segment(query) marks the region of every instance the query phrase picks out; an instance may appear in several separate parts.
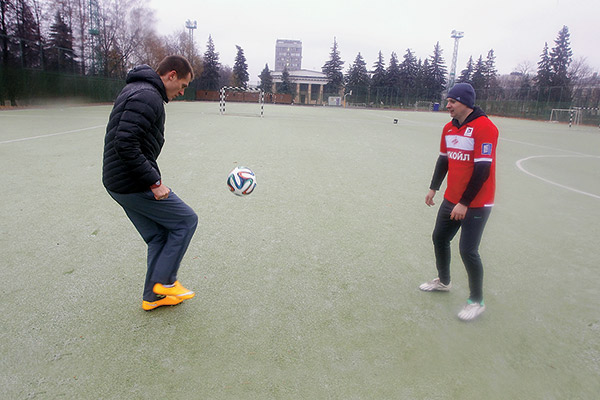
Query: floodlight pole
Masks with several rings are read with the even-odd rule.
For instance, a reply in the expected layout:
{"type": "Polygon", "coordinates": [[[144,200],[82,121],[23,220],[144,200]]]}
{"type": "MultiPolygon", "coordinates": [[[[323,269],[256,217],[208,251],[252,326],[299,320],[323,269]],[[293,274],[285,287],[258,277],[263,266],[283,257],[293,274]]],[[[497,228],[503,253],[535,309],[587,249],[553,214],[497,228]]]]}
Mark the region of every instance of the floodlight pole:
{"type": "Polygon", "coordinates": [[[189,34],[191,43],[191,49],[190,62],[193,66],[194,50],[193,30],[197,28],[197,22],[196,20],[192,21],[191,20],[187,20],[185,24],[186,24],[186,28],[189,30],[189,34]]]}
{"type": "Polygon", "coordinates": [[[456,77],[456,67],[458,51],[458,46],[460,38],[464,37],[464,32],[453,30],[451,33],[451,38],[455,39],[454,44],[454,48],[453,55],[447,88],[450,89],[454,84],[456,77]]]}

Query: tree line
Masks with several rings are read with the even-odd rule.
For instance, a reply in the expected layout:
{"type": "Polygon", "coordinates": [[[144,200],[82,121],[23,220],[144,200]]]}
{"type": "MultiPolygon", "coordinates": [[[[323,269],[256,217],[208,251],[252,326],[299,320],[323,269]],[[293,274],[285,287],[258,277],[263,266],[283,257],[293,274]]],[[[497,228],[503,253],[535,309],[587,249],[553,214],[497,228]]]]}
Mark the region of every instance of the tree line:
{"type": "MultiPolygon", "coordinates": [[[[238,45],[233,68],[221,63],[210,34],[203,55],[198,52],[192,36],[184,29],[165,36],[158,35],[153,27],[155,19],[154,11],[138,0],[0,0],[0,54],[2,67],[29,68],[123,79],[130,68],[138,64],[156,65],[165,55],[174,54],[184,55],[191,61],[196,77],[194,88],[217,91],[222,86],[247,86],[249,80],[248,67],[243,49],[238,45]]],[[[387,63],[381,51],[370,69],[360,52],[345,72],[335,37],[329,57],[321,71],[329,78],[324,93],[351,93],[356,102],[385,103],[395,96],[399,102],[421,100],[439,101],[447,87],[447,68],[439,42],[434,45],[431,55],[425,59],[418,59],[409,47],[400,60],[396,52],[392,52],[387,63]]],[[[457,78],[457,82],[469,82],[475,87],[479,99],[515,97],[568,102],[577,97],[577,88],[599,86],[598,76],[585,63],[584,58],[573,62],[568,28],[564,26],[559,32],[553,47],[544,44],[536,70],[526,63],[521,64],[510,76],[499,76],[495,66],[496,56],[491,48],[485,58],[481,54],[476,60],[471,56],[457,78]]],[[[269,93],[273,87],[273,77],[267,63],[260,75],[260,87],[269,93]]],[[[284,71],[278,91],[293,94],[295,87],[290,81],[289,71],[284,71]]]]}

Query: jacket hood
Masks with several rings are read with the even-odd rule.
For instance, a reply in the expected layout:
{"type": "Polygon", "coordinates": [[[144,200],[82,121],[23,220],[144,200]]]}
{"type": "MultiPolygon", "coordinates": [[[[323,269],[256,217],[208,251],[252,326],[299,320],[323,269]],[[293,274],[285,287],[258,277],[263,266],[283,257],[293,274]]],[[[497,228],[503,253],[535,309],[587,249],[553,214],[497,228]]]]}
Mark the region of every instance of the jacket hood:
{"type": "Polygon", "coordinates": [[[147,82],[156,87],[165,102],[169,101],[166,94],[166,90],[162,81],[159,75],[149,66],[144,64],[144,65],[137,66],[130,70],[127,75],[126,80],[127,84],[135,82],[147,82]]]}
{"type": "Polygon", "coordinates": [[[456,118],[452,119],[452,124],[458,128],[482,116],[487,117],[487,116],[484,111],[480,108],[476,106],[474,106],[473,111],[469,114],[461,126],[456,118]]]}

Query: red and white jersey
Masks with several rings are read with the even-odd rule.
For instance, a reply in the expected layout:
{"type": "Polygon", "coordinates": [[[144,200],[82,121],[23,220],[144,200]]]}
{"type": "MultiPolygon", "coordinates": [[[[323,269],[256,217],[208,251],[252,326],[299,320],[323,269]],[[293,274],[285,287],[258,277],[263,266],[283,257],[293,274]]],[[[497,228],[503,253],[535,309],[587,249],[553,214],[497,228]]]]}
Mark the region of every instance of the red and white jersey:
{"type": "Polygon", "coordinates": [[[496,151],[498,136],[498,129],[485,115],[479,117],[465,123],[459,128],[450,121],[443,129],[440,148],[440,154],[448,157],[448,164],[447,187],[443,198],[455,204],[459,202],[471,178],[475,162],[491,162],[490,174],[480,190],[468,207],[490,207],[494,205],[495,187],[496,151]]]}

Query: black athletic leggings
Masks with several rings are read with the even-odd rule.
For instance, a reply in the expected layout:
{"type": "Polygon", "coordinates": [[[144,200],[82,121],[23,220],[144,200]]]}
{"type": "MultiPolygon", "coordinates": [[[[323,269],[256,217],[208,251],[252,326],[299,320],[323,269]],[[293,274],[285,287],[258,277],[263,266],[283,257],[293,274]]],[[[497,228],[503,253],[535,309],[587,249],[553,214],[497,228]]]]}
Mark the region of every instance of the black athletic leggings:
{"type": "Polygon", "coordinates": [[[439,209],[432,237],[434,245],[438,276],[441,282],[447,285],[450,281],[450,264],[451,256],[450,243],[460,228],[461,232],[459,244],[460,253],[468,275],[470,290],[470,295],[469,299],[475,302],[479,302],[483,300],[482,288],[483,284],[483,265],[478,251],[485,225],[491,212],[491,207],[468,208],[464,221],[450,220],[450,215],[455,205],[444,199],[439,209]]]}

